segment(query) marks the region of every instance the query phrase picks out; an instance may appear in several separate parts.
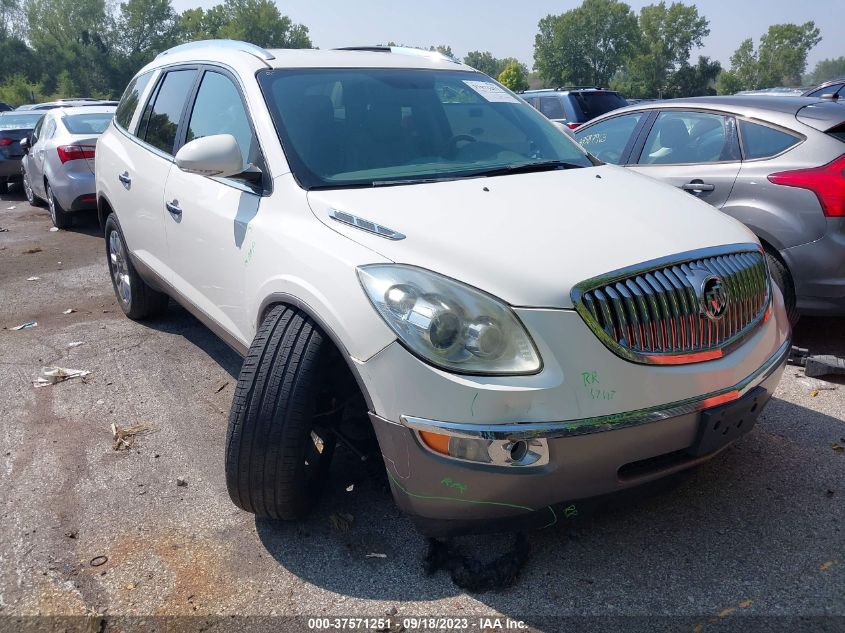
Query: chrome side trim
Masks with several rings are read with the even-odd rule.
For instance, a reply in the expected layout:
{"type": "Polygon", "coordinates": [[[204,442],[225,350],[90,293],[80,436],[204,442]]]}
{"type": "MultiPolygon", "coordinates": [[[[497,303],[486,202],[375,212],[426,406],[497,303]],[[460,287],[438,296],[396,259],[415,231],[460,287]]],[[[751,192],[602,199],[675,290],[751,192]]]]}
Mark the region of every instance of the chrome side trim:
{"type": "Polygon", "coordinates": [[[574,420],[532,423],[477,424],[444,422],[406,415],[400,416],[400,423],[411,429],[428,431],[461,437],[505,440],[569,437],[626,428],[697,412],[708,407],[708,400],[736,391],[740,397],[772,375],[787,360],[791,342],[788,338],[773,356],[753,373],[738,383],[730,387],[691,398],[628,412],[574,420]]]}
{"type": "Polygon", "coordinates": [[[334,220],[361,230],[366,231],[387,239],[396,241],[405,239],[405,235],[399,232],[371,221],[331,207],[328,211],[328,216],[334,220]]]}
{"type": "Polygon", "coordinates": [[[166,280],[130,252],[130,258],[134,267],[139,274],[148,284],[169,296],[189,312],[241,357],[245,357],[249,348],[232,335],[221,325],[204,311],[192,303],[166,280]]]}

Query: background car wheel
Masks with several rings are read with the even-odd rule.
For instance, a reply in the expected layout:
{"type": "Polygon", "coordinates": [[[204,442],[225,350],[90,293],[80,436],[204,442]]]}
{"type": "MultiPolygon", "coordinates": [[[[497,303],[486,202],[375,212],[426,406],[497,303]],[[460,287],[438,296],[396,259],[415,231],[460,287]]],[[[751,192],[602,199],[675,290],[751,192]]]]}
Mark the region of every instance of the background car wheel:
{"type": "Polygon", "coordinates": [[[168,295],[157,291],[150,287],[138,274],[130,260],[123,236],[116,217],[113,213],[108,216],[105,226],[106,248],[108,265],[115,293],[121,308],[128,317],[135,320],[141,320],[163,314],[167,308],[169,300],[168,295]]]}
{"type": "Polygon", "coordinates": [[[53,193],[49,183],[45,183],[45,187],[49,212],[54,226],[60,229],[65,229],[70,227],[73,222],[72,216],[63,209],[53,193]]]}
{"type": "Polygon", "coordinates": [[[36,196],[30,182],[29,177],[25,169],[22,167],[22,186],[28,203],[33,206],[40,206],[44,203],[40,198],[36,196]]]}
{"type": "Polygon", "coordinates": [[[314,412],[332,408],[335,402],[322,399],[322,388],[331,381],[329,368],[336,357],[335,349],[306,314],[288,306],[276,306],[267,314],[244,361],[236,389],[229,419],[225,466],[227,486],[231,498],[237,506],[260,517],[293,521],[306,515],[318,498],[327,476],[336,441],[332,426],[332,414],[314,412]]]}
{"type": "Polygon", "coordinates": [[[796,298],[793,279],[787,268],[779,258],[767,250],[766,255],[769,271],[773,281],[777,284],[783,295],[787,314],[790,322],[793,326],[797,323],[800,317],[797,310],[796,298]]]}
{"type": "Polygon", "coordinates": [[[9,189],[9,182],[7,178],[0,178],[0,194],[4,194],[8,193],[9,189]]]}

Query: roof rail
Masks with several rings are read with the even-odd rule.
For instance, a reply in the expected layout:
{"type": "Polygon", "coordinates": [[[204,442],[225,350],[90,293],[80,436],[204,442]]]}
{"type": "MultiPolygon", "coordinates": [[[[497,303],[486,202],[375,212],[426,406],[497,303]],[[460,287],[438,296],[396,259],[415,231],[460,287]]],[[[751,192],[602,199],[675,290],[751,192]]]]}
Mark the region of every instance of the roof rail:
{"type": "Polygon", "coordinates": [[[354,51],[375,52],[390,53],[421,57],[437,60],[447,61],[452,63],[461,64],[461,62],[449,56],[439,52],[416,48],[397,46],[380,46],[361,46],[339,47],[332,50],[347,51],[354,51]]]}
{"type": "Polygon", "coordinates": [[[169,54],[212,47],[224,48],[241,51],[252,55],[264,61],[272,60],[276,58],[267,50],[256,45],[240,41],[227,39],[206,39],[187,43],[173,47],[158,54],[156,59],[169,54]]]}

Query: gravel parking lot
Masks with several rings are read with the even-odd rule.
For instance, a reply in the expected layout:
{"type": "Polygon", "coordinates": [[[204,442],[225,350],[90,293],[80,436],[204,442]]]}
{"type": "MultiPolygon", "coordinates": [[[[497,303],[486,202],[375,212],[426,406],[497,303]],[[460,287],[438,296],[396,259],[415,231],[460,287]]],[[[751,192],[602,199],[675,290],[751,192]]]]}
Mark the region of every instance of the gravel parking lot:
{"type": "MultiPolygon", "coordinates": [[[[477,631],[480,616],[509,616],[540,630],[561,630],[560,616],[660,616],[661,630],[711,631],[747,616],[840,616],[807,620],[813,626],[845,626],[845,380],[812,387],[799,369],[789,366],[772,402],[752,433],[702,468],[637,495],[608,501],[595,512],[567,525],[529,535],[531,555],[515,586],[505,591],[471,595],[457,588],[444,572],[427,577],[420,566],[427,544],[395,507],[384,478],[348,461],[336,466],[324,500],[308,522],[270,525],[234,508],[225,490],[223,459],[227,415],[241,360],[184,310],[172,303],[166,319],[142,324],[126,319],[115,302],[106,268],[103,242],[94,215],[80,217],[71,231],[51,232],[47,211],[29,206],[16,190],[0,204],[0,292],[0,450],[2,454],[0,550],[0,619],[28,615],[298,615],[345,616],[420,615],[468,618],[477,631]],[[89,376],[42,388],[32,386],[43,365],[90,370],[89,376]],[[114,450],[112,427],[145,426],[127,450],[114,450]],[[339,530],[332,514],[355,517],[349,529],[339,530]],[[11,327],[37,320],[37,327],[15,331],[11,327]]],[[[813,352],[845,355],[845,319],[804,319],[795,333],[795,342],[813,352]]],[[[459,544],[472,552],[499,551],[511,542],[503,537],[475,537],[459,544]]],[[[787,619],[767,619],[773,631],[787,619]]]]}

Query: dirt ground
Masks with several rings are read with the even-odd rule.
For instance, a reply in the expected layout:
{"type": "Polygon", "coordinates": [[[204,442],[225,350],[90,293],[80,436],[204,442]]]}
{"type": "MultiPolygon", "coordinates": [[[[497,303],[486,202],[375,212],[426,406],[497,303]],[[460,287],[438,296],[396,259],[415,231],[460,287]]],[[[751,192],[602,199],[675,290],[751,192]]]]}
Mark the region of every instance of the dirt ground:
{"type": "MultiPolygon", "coordinates": [[[[468,619],[472,631],[485,628],[481,617],[511,617],[539,631],[564,629],[562,617],[622,617],[627,631],[657,623],[661,630],[710,631],[737,622],[768,622],[774,630],[786,622],[845,627],[845,383],[807,384],[802,371],[790,366],[762,419],[748,436],[700,469],[632,499],[612,501],[572,525],[530,534],[531,555],[514,587],[504,591],[471,595],[457,588],[443,572],[428,577],[421,570],[427,543],[395,507],[384,479],[347,462],[334,469],[328,491],[314,514],[304,523],[279,525],[256,520],[230,503],[224,483],[223,455],[227,415],[241,359],[185,311],[172,303],[167,318],[142,324],[126,320],[115,302],[107,273],[103,241],[93,214],[81,216],[72,230],[53,232],[45,209],[30,207],[17,190],[0,201],[0,276],[0,630],[19,630],[28,615],[203,616],[211,631],[228,616],[443,616],[468,619]],[[89,376],[42,388],[32,386],[43,365],[89,370],[89,376]],[[111,425],[145,427],[126,450],[114,450],[111,425]],[[330,515],[346,513],[354,518],[348,530],[338,530],[330,515]],[[38,327],[14,331],[10,328],[34,320],[38,327]]],[[[795,333],[795,342],[817,353],[845,353],[845,319],[804,319],[795,333]]],[[[504,537],[475,537],[460,544],[471,552],[500,551],[510,544],[504,537]]]]}

